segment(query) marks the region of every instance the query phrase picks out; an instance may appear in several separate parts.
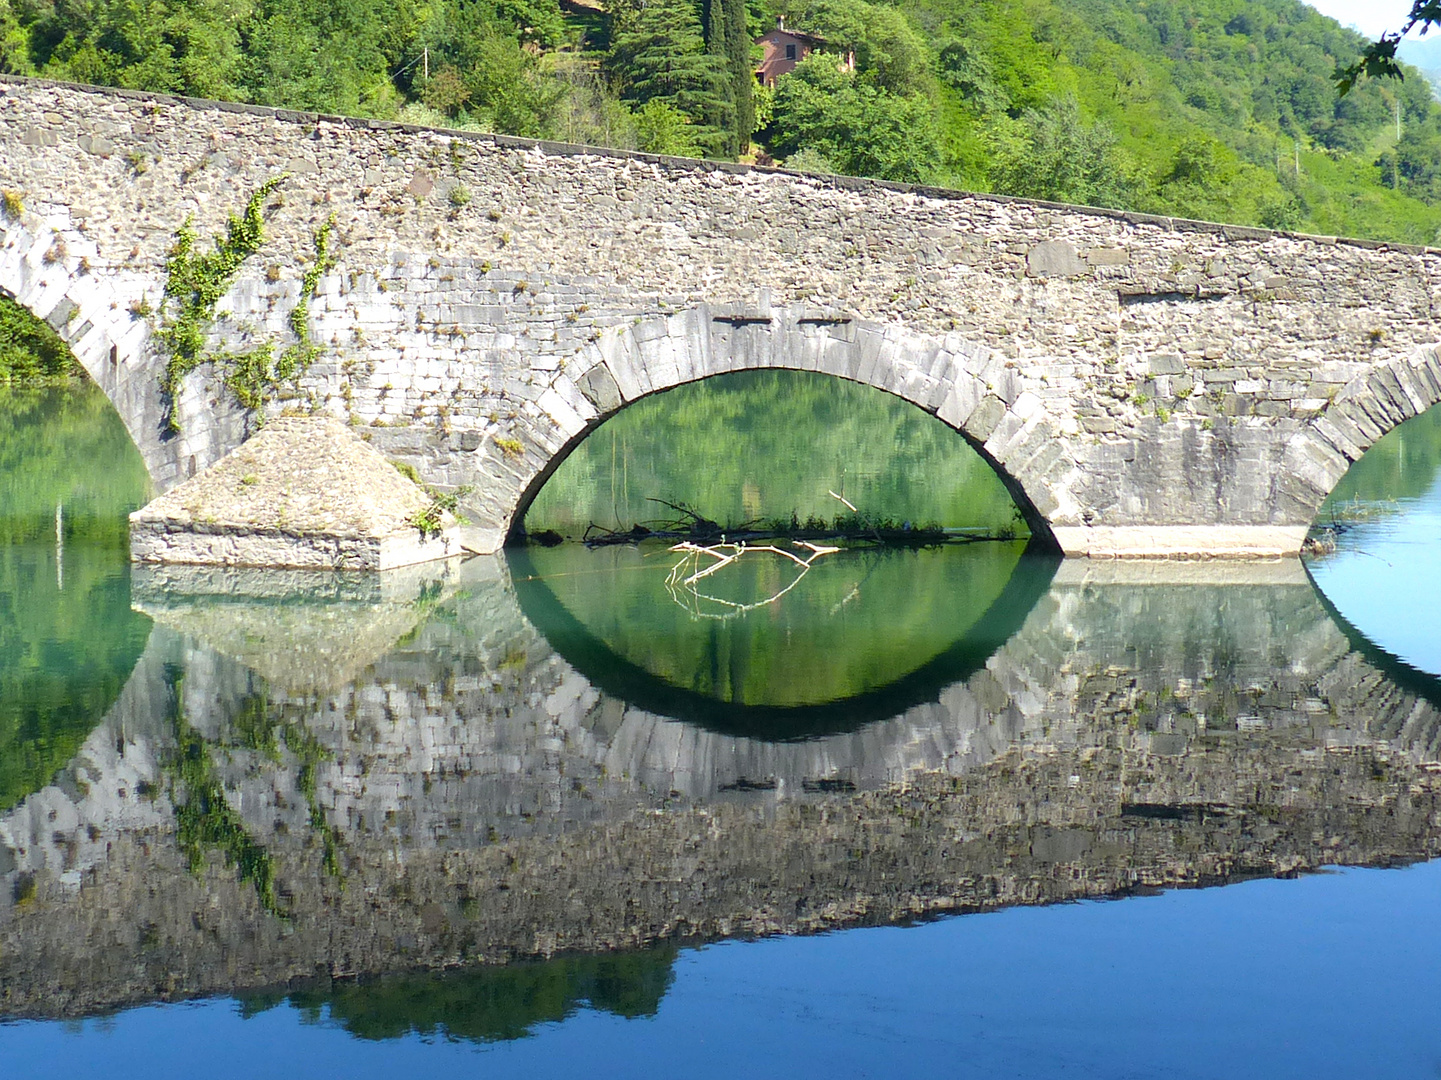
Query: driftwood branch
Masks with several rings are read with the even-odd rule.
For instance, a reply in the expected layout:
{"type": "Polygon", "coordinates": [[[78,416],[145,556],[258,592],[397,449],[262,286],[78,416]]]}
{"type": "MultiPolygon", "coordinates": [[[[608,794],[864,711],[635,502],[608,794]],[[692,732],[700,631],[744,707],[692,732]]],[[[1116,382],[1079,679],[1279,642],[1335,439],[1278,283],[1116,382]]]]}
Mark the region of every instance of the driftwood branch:
{"type": "Polygon", "coordinates": [[[810,552],[806,557],[773,545],[748,545],[744,543],[727,543],[707,545],[686,541],[673,546],[670,550],[683,556],[673,565],[665,583],[673,600],[698,618],[729,619],[774,603],[798,585],[818,558],[840,551],[839,547],[814,544],[803,541],[793,541],[793,547],[810,552]],[[795,577],[788,585],[766,598],[748,603],[733,601],[701,592],[696,584],[748,555],[767,552],[791,560],[799,569],[795,577]],[[728,609],[722,612],[708,612],[701,609],[703,601],[728,609]],[[703,556],[714,561],[702,567],[701,560],[703,556]]]}

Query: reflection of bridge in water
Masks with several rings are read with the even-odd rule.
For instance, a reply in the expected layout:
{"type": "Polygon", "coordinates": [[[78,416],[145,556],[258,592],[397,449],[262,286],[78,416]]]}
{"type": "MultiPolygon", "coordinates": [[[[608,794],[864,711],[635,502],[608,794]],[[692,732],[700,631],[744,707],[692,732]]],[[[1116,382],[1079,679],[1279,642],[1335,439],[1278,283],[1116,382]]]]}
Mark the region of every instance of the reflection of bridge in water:
{"type": "Polygon", "coordinates": [[[136,595],[158,624],[123,694],[62,775],[0,819],[0,983],[11,1013],[75,1013],[146,998],[282,983],[295,978],[639,945],[653,940],[810,929],[1350,863],[1388,863],[1426,857],[1438,850],[1438,787],[1428,766],[1441,756],[1435,683],[1359,645],[1325,609],[1298,564],[1064,563],[1013,637],[966,677],[888,719],[809,741],[767,742],[665,718],[596,689],[524,619],[502,561],[485,558],[423,576],[364,580],[297,604],[283,575],[228,576],[178,571],[136,595]],[[233,821],[273,859],[280,918],[262,910],[256,889],[213,860],[203,877],[189,873],[170,800],[177,713],[201,736],[233,821]]]}

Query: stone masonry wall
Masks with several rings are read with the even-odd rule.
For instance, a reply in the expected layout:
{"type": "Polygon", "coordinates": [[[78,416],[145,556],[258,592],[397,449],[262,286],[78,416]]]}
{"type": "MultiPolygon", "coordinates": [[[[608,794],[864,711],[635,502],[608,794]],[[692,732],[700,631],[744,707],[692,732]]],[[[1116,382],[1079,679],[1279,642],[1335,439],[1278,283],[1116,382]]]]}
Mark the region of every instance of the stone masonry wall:
{"type": "Polygon", "coordinates": [[[327,351],[280,407],[320,408],[365,427],[375,444],[441,485],[472,484],[473,547],[494,546],[559,459],[603,418],[641,394],[739,367],[807,367],[878,386],[939,414],[976,444],[1011,484],[1033,524],[1073,553],[1294,551],[1320,502],[1350,462],[1386,430],[1441,398],[1435,307],[1441,288],[1441,253],[837,178],[621,153],[0,77],[0,187],[20,196],[23,212],[0,220],[0,287],[58,327],[115,403],[163,490],[243,440],[249,418],[198,370],[180,393],[181,435],[166,437],[152,328],[163,293],[165,255],[185,219],[208,237],[269,177],[288,176],[268,210],[268,239],[223,302],[217,344],[290,341],[287,323],[316,229],[333,216],[340,259],[310,306],[312,335],[327,351]]]}

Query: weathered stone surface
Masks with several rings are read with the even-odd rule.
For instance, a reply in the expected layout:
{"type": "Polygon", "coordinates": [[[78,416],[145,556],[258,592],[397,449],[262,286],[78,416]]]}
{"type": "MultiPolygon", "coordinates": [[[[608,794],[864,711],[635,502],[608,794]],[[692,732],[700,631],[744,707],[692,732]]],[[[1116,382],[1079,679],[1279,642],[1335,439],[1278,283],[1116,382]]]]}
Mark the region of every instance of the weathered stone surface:
{"type": "Polygon", "coordinates": [[[1306,537],[1307,526],[1282,527],[1247,525],[1198,526],[1060,527],[1053,531],[1064,554],[1097,558],[1276,558],[1295,555],[1306,537]]]}
{"type": "Polygon", "coordinates": [[[557,456],[628,400],[713,374],[762,366],[823,371],[896,393],[985,441],[1018,399],[1039,401],[1014,474],[1006,472],[1036,529],[1309,525],[1324,491],[1286,472],[1286,447],[1302,427],[1331,417],[1358,449],[1441,396],[1432,297],[1441,294],[1441,253],[831,177],[819,177],[0,77],[0,187],[21,194],[25,213],[0,222],[0,290],[54,323],[117,407],[161,491],[174,487],[242,442],[250,420],[204,368],[190,375],[175,402],[182,434],[167,436],[153,321],[131,313],[160,305],[170,240],[191,213],[200,234],[215,233],[260,183],[304,163],[267,220],[268,240],[222,301],[213,344],[234,351],[291,339],[288,321],[316,229],[333,215],[338,263],[309,305],[311,337],[326,349],[296,391],[308,403],[370,431],[376,445],[440,487],[469,486],[470,543],[492,547],[512,528],[557,456]],[[1037,469],[1034,437],[1050,441],[1060,462],[1037,469]],[[444,196],[458,183],[473,197],[461,208],[444,196]],[[128,165],[132,152],[146,155],[143,174],[128,165]]]}
{"type": "Polygon", "coordinates": [[[1027,253],[1027,273],[1033,277],[1076,277],[1086,274],[1089,268],[1087,262],[1081,258],[1074,245],[1064,241],[1047,241],[1033,247],[1027,253]]]}
{"type": "Polygon", "coordinates": [[[459,542],[450,530],[424,537],[412,520],[431,506],[431,497],[341,423],[330,417],[282,417],[209,468],[131,515],[131,555],[138,562],[351,570],[378,570],[461,554],[459,542]]]}
{"type": "Polygon", "coordinates": [[[1130,260],[1128,251],[1120,248],[1098,248],[1089,250],[1085,254],[1085,259],[1091,266],[1118,266],[1128,264],[1130,260]]]}

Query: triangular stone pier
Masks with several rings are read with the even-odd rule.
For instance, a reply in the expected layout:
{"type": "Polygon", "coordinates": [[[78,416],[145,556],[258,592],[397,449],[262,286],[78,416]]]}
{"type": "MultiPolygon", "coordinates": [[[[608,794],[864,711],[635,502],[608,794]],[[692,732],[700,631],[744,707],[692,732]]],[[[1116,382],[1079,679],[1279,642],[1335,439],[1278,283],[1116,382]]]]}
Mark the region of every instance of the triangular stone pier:
{"type": "Polygon", "coordinates": [[[454,519],[444,514],[440,532],[424,535],[413,522],[431,506],[432,498],[345,425],[328,416],[279,418],[214,465],[130,516],[131,558],[138,562],[310,569],[381,570],[462,554],[454,519]]]}

